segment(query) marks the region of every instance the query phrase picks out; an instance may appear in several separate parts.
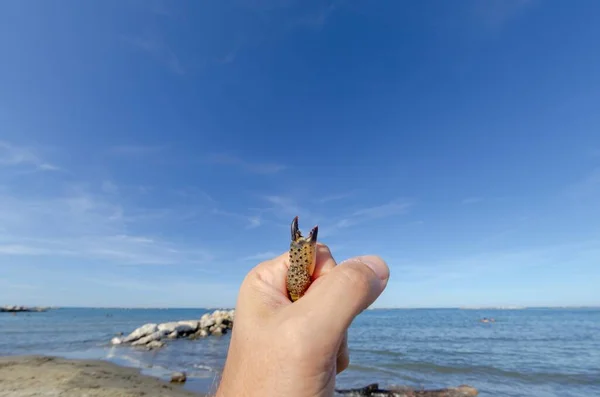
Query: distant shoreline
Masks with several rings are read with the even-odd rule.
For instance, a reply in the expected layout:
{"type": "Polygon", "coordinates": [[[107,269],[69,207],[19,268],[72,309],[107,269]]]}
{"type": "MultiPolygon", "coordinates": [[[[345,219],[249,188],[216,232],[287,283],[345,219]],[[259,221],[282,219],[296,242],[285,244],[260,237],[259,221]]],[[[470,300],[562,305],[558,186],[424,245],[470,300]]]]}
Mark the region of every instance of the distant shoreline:
{"type": "Polygon", "coordinates": [[[97,360],[66,359],[52,356],[34,355],[30,356],[6,356],[0,357],[0,382],[2,386],[2,395],[9,395],[13,397],[23,397],[37,395],[58,395],[66,397],[79,397],[85,395],[97,397],[116,397],[126,395],[143,395],[147,397],[157,397],[167,395],[173,397],[205,397],[207,395],[186,390],[179,385],[169,383],[158,378],[141,374],[139,370],[133,368],[121,366],[107,361],[97,360]]]}
{"type": "Polygon", "coordinates": [[[45,312],[51,309],[49,308],[51,307],[45,307],[39,306],[41,307],[33,306],[1,306],[0,309],[0,313],[24,313],[45,312]]]}

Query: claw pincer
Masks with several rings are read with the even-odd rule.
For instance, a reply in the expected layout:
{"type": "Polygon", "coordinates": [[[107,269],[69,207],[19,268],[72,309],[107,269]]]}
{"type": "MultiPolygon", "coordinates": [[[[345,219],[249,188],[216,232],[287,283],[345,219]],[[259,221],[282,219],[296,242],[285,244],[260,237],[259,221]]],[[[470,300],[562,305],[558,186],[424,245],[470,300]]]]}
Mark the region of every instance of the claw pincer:
{"type": "Polygon", "coordinates": [[[303,237],[298,227],[298,215],[293,220],[291,226],[291,240],[289,252],[289,260],[290,264],[287,275],[287,289],[291,300],[294,302],[303,296],[312,282],[312,277],[316,263],[316,248],[318,229],[318,225],[312,229],[307,237],[303,237]]]}

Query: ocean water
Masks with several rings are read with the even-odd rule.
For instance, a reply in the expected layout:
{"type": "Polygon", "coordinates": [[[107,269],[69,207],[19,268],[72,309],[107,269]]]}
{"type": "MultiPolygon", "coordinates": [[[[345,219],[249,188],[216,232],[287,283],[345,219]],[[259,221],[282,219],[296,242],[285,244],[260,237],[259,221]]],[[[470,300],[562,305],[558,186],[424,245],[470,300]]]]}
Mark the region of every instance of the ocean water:
{"type": "MultiPolygon", "coordinates": [[[[600,396],[600,309],[538,309],[504,310],[415,309],[411,310],[368,310],[356,319],[349,331],[351,367],[337,378],[337,388],[361,387],[377,381],[381,386],[398,385],[433,388],[468,384],[477,388],[482,396],[510,396],[519,397],[544,396],[579,397],[600,396]],[[496,323],[480,323],[482,317],[494,318],[496,323]]],[[[173,371],[183,370],[188,373],[188,381],[184,388],[203,392],[213,392],[225,361],[230,335],[194,340],[172,340],[162,350],[144,351],[124,346],[110,346],[109,340],[119,332],[127,333],[146,323],[196,319],[210,310],[197,309],[78,309],[64,308],[41,313],[0,314],[0,355],[46,354],[72,358],[102,359],[141,369],[143,373],[165,378],[173,371]]]]}

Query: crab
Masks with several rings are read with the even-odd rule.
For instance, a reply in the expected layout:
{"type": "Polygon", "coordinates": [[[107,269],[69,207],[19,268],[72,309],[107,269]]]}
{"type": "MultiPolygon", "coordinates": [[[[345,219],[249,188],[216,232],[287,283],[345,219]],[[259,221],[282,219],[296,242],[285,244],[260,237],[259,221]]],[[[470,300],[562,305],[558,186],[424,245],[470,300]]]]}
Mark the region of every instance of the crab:
{"type": "Polygon", "coordinates": [[[305,294],[312,282],[312,277],[316,263],[318,225],[314,227],[306,237],[303,237],[298,227],[298,216],[296,216],[291,223],[291,240],[289,252],[289,260],[290,264],[287,275],[287,288],[290,299],[294,302],[301,298],[305,294]]]}

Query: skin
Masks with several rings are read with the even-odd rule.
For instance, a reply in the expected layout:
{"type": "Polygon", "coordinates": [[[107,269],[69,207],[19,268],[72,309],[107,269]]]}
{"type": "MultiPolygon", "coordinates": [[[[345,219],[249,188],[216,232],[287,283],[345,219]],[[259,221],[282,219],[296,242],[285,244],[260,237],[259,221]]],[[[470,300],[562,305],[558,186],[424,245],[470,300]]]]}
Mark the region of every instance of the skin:
{"type": "Polygon", "coordinates": [[[385,289],[389,276],[389,269],[383,260],[376,256],[355,257],[337,265],[326,244],[318,243],[313,281],[303,297],[294,302],[290,300],[286,286],[286,278],[290,264],[288,252],[260,264],[250,271],[240,287],[236,309],[236,318],[225,366],[216,397],[315,397],[334,396],[335,376],[350,365],[347,343],[347,330],[354,318],[373,303],[385,289]]]}

